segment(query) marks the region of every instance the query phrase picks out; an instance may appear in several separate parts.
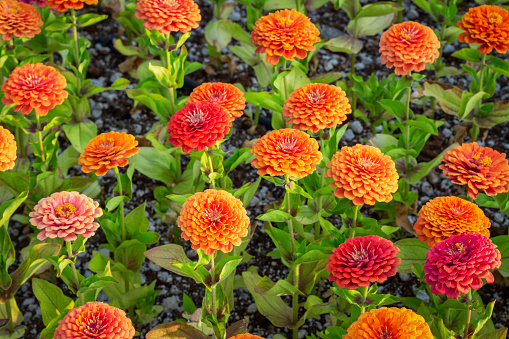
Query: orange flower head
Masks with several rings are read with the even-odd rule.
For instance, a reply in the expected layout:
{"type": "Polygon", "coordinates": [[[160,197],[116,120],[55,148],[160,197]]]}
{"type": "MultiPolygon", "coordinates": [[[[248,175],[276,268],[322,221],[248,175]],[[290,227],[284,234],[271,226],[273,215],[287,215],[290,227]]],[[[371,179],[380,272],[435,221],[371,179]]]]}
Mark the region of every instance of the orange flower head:
{"type": "Polygon", "coordinates": [[[187,104],[198,102],[209,102],[214,103],[222,107],[234,118],[239,117],[243,114],[243,110],[245,107],[246,100],[242,91],[236,87],[230,84],[217,82],[218,83],[204,83],[193,90],[187,101],[187,104]]]}
{"type": "Polygon", "coordinates": [[[457,234],[474,233],[483,235],[489,237],[490,233],[489,228],[491,225],[489,220],[481,209],[475,204],[463,199],[453,196],[446,197],[438,197],[429,201],[421,209],[418,214],[418,219],[414,225],[414,228],[418,235],[419,241],[425,241],[429,247],[433,247],[437,243],[457,234]]]}
{"type": "Polygon", "coordinates": [[[416,22],[408,21],[392,26],[382,34],[379,44],[379,48],[381,62],[389,68],[395,67],[395,74],[404,76],[411,71],[419,72],[425,69],[425,64],[432,64],[439,55],[440,42],[432,29],[416,22]]]}
{"type": "Polygon", "coordinates": [[[201,20],[201,15],[198,5],[192,0],[140,0],[137,4],[135,18],[139,20],[146,20],[142,23],[146,29],[158,31],[163,34],[170,34],[178,31],[185,33],[200,26],[197,22],[201,20]]]}
{"type": "Polygon", "coordinates": [[[230,338],[231,339],[265,339],[265,338],[247,333],[245,334],[240,334],[230,338]]]}
{"type": "Polygon", "coordinates": [[[37,116],[46,116],[48,111],[61,104],[68,96],[68,92],[64,90],[67,85],[65,77],[52,67],[44,65],[40,63],[28,64],[15,68],[2,86],[1,89],[5,94],[1,102],[6,105],[16,104],[14,111],[21,111],[22,114],[30,114],[34,109],[37,116]]]}
{"type": "Polygon", "coordinates": [[[0,126],[0,172],[2,172],[13,169],[15,165],[15,161],[17,157],[17,147],[14,135],[7,129],[0,126]]]}
{"type": "Polygon", "coordinates": [[[250,220],[245,209],[242,204],[242,201],[234,197],[231,193],[221,190],[208,189],[203,192],[196,193],[187,199],[182,208],[180,215],[177,220],[178,225],[182,230],[182,238],[191,241],[193,249],[202,249],[205,254],[211,255],[217,250],[227,253],[231,251],[234,245],[239,246],[242,242],[241,238],[247,235],[250,220]]]}
{"type": "Polygon", "coordinates": [[[2,34],[2,39],[5,41],[11,40],[13,36],[32,38],[41,32],[40,27],[44,24],[39,13],[34,6],[13,0],[2,0],[0,3],[0,34],[2,34]]]}
{"type": "Polygon", "coordinates": [[[442,161],[446,163],[439,166],[443,171],[444,175],[454,183],[461,185],[468,185],[468,193],[471,198],[475,200],[479,194],[479,190],[483,190],[486,195],[492,196],[509,191],[509,164],[505,153],[501,153],[488,147],[481,147],[475,142],[457,146],[446,153],[442,161]]]}
{"type": "Polygon", "coordinates": [[[285,9],[262,17],[256,22],[251,35],[252,40],[254,44],[259,46],[255,52],[258,53],[266,53],[266,61],[273,65],[278,64],[281,55],[287,60],[292,60],[296,57],[303,60],[307,55],[307,51],[315,51],[313,44],[320,41],[319,35],[320,33],[316,26],[312,23],[308,17],[294,9],[291,10],[285,9]]]}
{"type": "Polygon", "coordinates": [[[63,319],[58,322],[59,324],[54,334],[54,339],[96,339],[100,338],[129,339],[133,338],[135,334],[135,330],[130,319],[126,315],[124,311],[117,308],[101,302],[89,302],[84,305],[72,309],[63,319]]]}
{"type": "Polygon", "coordinates": [[[46,5],[52,9],[62,12],[66,11],[68,9],[74,9],[76,10],[84,8],[84,4],[90,5],[94,5],[98,4],[98,0],[45,0],[45,5],[46,5]]]}
{"type": "Polygon", "coordinates": [[[329,169],[324,176],[335,179],[330,187],[336,187],[334,194],[339,198],[348,198],[356,205],[360,205],[365,204],[374,205],[376,201],[381,202],[390,202],[392,199],[392,193],[396,192],[398,188],[398,181],[399,177],[396,170],[394,161],[388,156],[383,154],[377,147],[358,144],[352,147],[345,146],[333,156],[331,160],[327,165],[329,169]]]}
{"type": "Polygon", "coordinates": [[[133,135],[123,132],[121,133],[112,131],[107,133],[103,133],[93,138],[88,145],[84,147],[84,151],[80,156],[77,163],[82,166],[81,170],[85,173],[95,172],[96,176],[102,176],[106,174],[110,168],[123,167],[128,164],[128,158],[138,153],[139,149],[137,146],[138,142],[133,135]]]}
{"type": "Polygon", "coordinates": [[[266,134],[255,142],[250,152],[254,154],[256,158],[252,160],[252,166],[258,169],[258,174],[263,175],[278,176],[288,174],[292,177],[302,178],[315,171],[315,164],[318,164],[322,159],[322,155],[318,148],[318,143],[306,133],[301,131],[287,128],[273,131],[266,134]]]}
{"type": "Polygon", "coordinates": [[[294,91],[285,102],[283,109],[283,116],[293,118],[287,122],[293,124],[295,129],[304,130],[309,130],[312,132],[316,132],[322,129],[331,128],[341,123],[346,120],[346,114],[350,114],[352,110],[345,92],[337,86],[318,83],[312,83],[302,86],[294,91]]]}
{"type": "Polygon", "coordinates": [[[480,44],[479,52],[489,54],[495,48],[498,53],[505,54],[509,47],[509,13],[507,10],[494,5],[484,5],[473,8],[470,8],[458,23],[458,27],[465,31],[458,36],[458,41],[473,44],[480,44]]]}
{"type": "Polygon", "coordinates": [[[393,307],[389,308],[383,307],[378,309],[374,309],[369,312],[362,313],[357,321],[353,322],[347,330],[347,334],[344,335],[343,339],[433,339],[432,333],[428,325],[423,317],[406,308],[399,308],[393,307]]]}

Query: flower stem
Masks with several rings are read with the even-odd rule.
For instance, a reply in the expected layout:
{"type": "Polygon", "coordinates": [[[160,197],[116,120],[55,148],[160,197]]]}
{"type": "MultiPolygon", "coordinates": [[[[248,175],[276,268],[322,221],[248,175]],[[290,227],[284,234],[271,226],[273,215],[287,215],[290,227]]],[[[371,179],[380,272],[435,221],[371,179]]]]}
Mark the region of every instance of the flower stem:
{"type": "MultiPolygon", "coordinates": [[[[206,150],[205,153],[208,159],[209,165],[210,173],[211,175],[214,171],[213,163],[212,158],[207,152],[209,150],[206,150]]],[[[212,189],[216,189],[215,179],[210,179],[211,181],[211,185],[212,189]]]]}
{"type": "MultiPolygon", "coordinates": [[[[211,283],[212,311],[212,315],[213,319],[217,322],[217,308],[216,297],[217,299],[216,292],[216,287],[215,266],[215,257],[216,253],[214,252],[211,256],[211,283]]],[[[215,338],[215,334],[213,334],[213,338],[215,338]]]]}
{"type": "MultiPolygon", "coordinates": [[[[258,125],[260,113],[260,106],[258,105],[257,104],[256,108],[254,120],[253,124],[256,126],[257,125],[258,125]]],[[[261,58],[260,53],[257,53],[257,57],[258,63],[259,65],[261,62],[261,58]]],[[[260,83],[258,81],[258,92],[261,92],[262,88],[260,83]]]]}
{"type": "MultiPolygon", "coordinates": [[[[73,32],[74,48],[75,53],[76,71],[76,85],[77,89],[76,91],[76,95],[79,99],[81,96],[81,74],[79,69],[80,65],[80,58],[78,38],[77,31],[77,17],[75,9],[71,9],[71,16],[73,32]]],[[[78,106],[78,102],[76,102],[76,118],[79,123],[82,119],[81,112],[78,106]]]]}
{"type": "MultiPolygon", "coordinates": [[[[407,99],[406,108],[405,121],[408,121],[410,118],[410,104],[411,92],[413,83],[413,79],[411,76],[411,72],[408,72],[408,78],[409,76],[411,80],[407,93],[407,99]]],[[[405,127],[405,149],[409,151],[410,145],[410,125],[406,124],[405,127]]],[[[404,199],[407,195],[409,190],[409,185],[407,181],[403,180],[404,184],[403,189],[403,195],[404,199]]],[[[410,159],[408,154],[406,155],[405,156],[405,174],[409,169],[409,165],[410,159]]]]}
{"type": "MultiPolygon", "coordinates": [[[[292,255],[295,255],[296,248],[294,235],[293,224],[292,219],[289,219],[288,222],[290,239],[292,252],[292,255]]],[[[285,190],[286,210],[287,214],[291,214],[290,191],[286,190],[285,190]]],[[[289,175],[285,173],[285,177],[286,185],[290,183],[289,175]]]]}
{"type": "MultiPolygon", "coordinates": [[[[123,199],[119,205],[121,222],[122,237],[122,241],[126,241],[126,233],[124,217],[124,204],[123,199]]],[[[123,196],[122,182],[118,168],[119,167],[114,167],[115,174],[116,176],[119,189],[119,196],[123,196]]]]}
{"type": "MultiPolygon", "coordinates": [[[[298,321],[298,293],[294,293],[292,298],[293,318],[292,323],[295,325],[298,321]]],[[[295,265],[294,268],[294,285],[298,290],[299,284],[299,269],[300,265],[295,265]]],[[[297,327],[293,329],[293,339],[298,339],[298,327],[297,327]]]]}
{"type": "MultiPolygon", "coordinates": [[[[399,11],[397,17],[397,22],[400,23],[402,22],[402,11],[399,11]]],[[[403,1],[403,0],[398,0],[398,4],[401,8],[403,1]]]]}
{"type": "Polygon", "coordinates": [[[36,113],[37,129],[38,136],[40,149],[41,154],[41,158],[43,162],[47,159],[45,159],[44,151],[43,147],[42,134],[40,126],[40,119],[38,115],[36,113]]]}
{"type": "MultiPolygon", "coordinates": [[[[171,35],[167,33],[166,38],[165,48],[166,60],[166,65],[169,72],[171,75],[171,58],[169,49],[170,45],[170,39],[171,35]]],[[[171,109],[170,115],[173,115],[175,112],[175,97],[174,88],[169,86],[168,91],[168,98],[170,102],[170,111],[171,109]]]]}
{"type": "MultiPolygon", "coordinates": [[[[315,240],[316,240],[320,237],[321,229],[320,223],[318,220],[315,225],[315,240]]],[[[324,182],[324,176],[327,169],[328,168],[324,168],[321,170],[320,177],[320,182],[319,189],[323,188],[324,182]]],[[[317,206],[317,214],[321,213],[322,207],[322,195],[318,195],[317,206]]],[[[320,147],[323,154],[324,151],[324,147],[323,130],[320,130],[320,147]]],[[[330,137],[330,132],[329,135],[330,137]]]]}
{"type": "Polygon", "coordinates": [[[466,323],[464,330],[464,334],[463,339],[467,339],[469,332],[470,323],[472,310],[472,306],[470,303],[470,302],[472,298],[472,293],[470,287],[467,296],[467,302],[466,302],[468,307],[466,323]]]}
{"type": "Polygon", "coordinates": [[[68,256],[72,261],[71,265],[72,271],[76,286],[76,293],[80,300],[81,305],[84,305],[85,303],[84,297],[82,293],[77,294],[80,287],[80,283],[75,265],[74,261],[74,257],[72,249],[72,245],[70,241],[66,241],[68,256]]]}
{"type": "Polygon", "coordinates": [[[446,308],[445,311],[445,315],[444,324],[446,328],[450,329],[451,324],[450,323],[450,310],[451,310],[450,308],[446,308]]]}
{"type": "Polygon", "coordinates": [[[8,319],[10,320],[8,324],[8,329],[9,333],[13,333],[14,331],[14,320],[12,315],[11,300],[15,298],[13,296],[12,298],[6,301],[5,303],[7,315],[8,319]]]}
{"type": "Polygon", "coordinates": [[[355,205],[354,214],[353,216],[352,227],[353,228],[357,227],[356,222],[357,224],[357,216],[359,208],[359,205],[355,205]]]}
{"type": "MultiPolygon", "coordinates": [[[[445,21],[445,19],[441,26],[441,31],[440,42],[441,44],[439,50],[439,56],[435,64],[435,68],[434,81],[438,81],[439,77],[438,79],[437,73],[442,67],[442,58],[445,41],[446,26],[445,21]]],[[[435,97],[432,97],[430,103],[431,117],[435,116],[434,115],[435,105],[436,100],[435,97]]],[[[444,0],[444,6],[447,7],[448,5],[448,0],[444,0]]]]}
{"type": "Polygon", "coordinates": [[[365,312],[367,296],[368,292],[369,286],[361,287],[362,294],[362,298],[361,313],[362,314],[365,312]]]}

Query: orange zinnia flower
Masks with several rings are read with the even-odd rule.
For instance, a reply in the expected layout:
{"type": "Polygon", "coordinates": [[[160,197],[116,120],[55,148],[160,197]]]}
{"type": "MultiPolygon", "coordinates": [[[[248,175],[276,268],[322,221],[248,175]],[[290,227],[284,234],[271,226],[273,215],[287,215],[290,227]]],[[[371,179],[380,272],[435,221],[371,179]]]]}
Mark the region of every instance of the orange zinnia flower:
{"type": "Polygon", "coordinates": [[[87,302],[86,304],[72,309],[63,319],[58,322],[59,324],[54,334],[54,339],[95,339],[99,338],[130,339],[134,337],[135,333],[135,329],[132,325],[131,320],[127,317],[125,312],[117,308],[101,302],[87,302]]]}
{"type": "Polygon", "coordinates": [[[444,175],[454,183],[462,185],[468,185],[468,193],[471,198],[475,200],[480,190],[483,190],[486,195],[492,196],[509,191],[509,164],[505,153],[500,153],[488,147],[481,147],[475,142],[457,146],[445,153],[443,160],[446,163],[439,166],[443,171],[444,175]]]}
{"type": "Polygon", "coordinates": [[[395,74],[404,76],[410,71],[414,71],[419,72],[425,69],[425,64],[432,64],[439,55],[440,42],[432,29],[416,22],[408,21],[392,26],[382,34],[379,45],[379,49],[381,62],[389,68],[395,67],[395,74]]]}
{"type": "Polygon", "coordinates": [[[234,245],[239,246],[242,242],[241,238],[247,235],[250,220],[245,209],[242,204],[242,201],[234,197],[231,193],[221,190],[208,189],[203,192],[196,193],[187,199],[182,208],[180,215],[177,220],[178,225],[182,230],[182,238],[191,241],[193,249],[202,249],[205,254],[211,255],[217,250],[227,253],[231,251],[234,245]]]}
{"type": "Polygon", "coordinates": [[[346,120],[346,115],[351,113],[351,107],[345,93],[341,88],[331,85],[316,83],[313,83],[302,86],[294,91],[285,102],[283,109],[283,116],[293,118],[287,122],[293,124],[295,129],[304,130],[309,130],[312,132],[316,132],[321,129],[327,128],[331,128],[346,120]]]}
{"type": "Polygon", "coordinates": [[[250,150],[256,157],[251,164],[258,169],[258,174],[263,175],[278,176],[288,174],[292,177],[302,178],[315,171],[315,165],[321,161],[323,155],[319,152],[317,141],[304,132],[288,128],[270,132],[254,142],[252,149],[250,150]]]}
{"type": "Polygon", "coordinates": [[[327,165],[329,169],[324,176],[335,179],[329,187],[336,187],[334,194],[339,198],[348,198],[356,205],[360,205],[365,204],[374,205],[376,201],[383,202],[388,202],[392,200],[392,193],[396,192],[398,188],[398,181],[399,177],[396,170],[394,161],[389,156],[385,155],[376,147],[358,144],[352,147],[345,146],[338,152],[333,157],[327,165]]]}
{"type": "Polygon", "coordinates": [[[13,70],[6,82],[2,85],[1,89],[5,94],[1,102],[6,105],[16,104],[14,111],[21,111],[22,114],[29,114],[34,109],[37,116],[44,116],[48,114],[48,111],[61,104],[68,96],[68,92],[63,89],[67,86],[65,77],[52,67],[43,65],[41,62],[34,64],[26,64],[13,70]]]}
{"type": "Polygon", "coordinates": [[[480,234],[489,237],[490,233],[488,229],[491,225],[489,220],[481,209],[475,204],[463,199],[453,196],[447,197],[438,197],[431,200],[422,207],[418,215],[419,217],[414,226],[420,241],[425,241],[429,247],[433,247],[437,243],[442,241],[456,234],[473,233],[480,234]]]}
{"type": "Polygon", "coordinates": [[[94,5],[98,4],[98,0],[45,0],[45,4],[52,9],[59,10],[57,11],[63,12],[67,10],[68,9],[74,9],[76,10],[84,8],[84,4],[90,5],[94,5]]]}
{"type": "Polygon", "coordinates": [[[240,334],[230,338],[231,339],[263,339],[265,338],[256,335],[252,335],[252,334],[247,333],[245,334],[240,334]]]}
{"type": "Polygon", "coordinates": [[[187,103],[188,104],[196,102],[210,102],[218,105],[222,107],[234,118],[242,116],[246,101],[242,91],[236,87],[230,84],[217,82],[218,83],[205,83],[195,88],[188,98],[187,103]]]}
{"type": "Polygon", "coordinates": [[[135,18],[139,20],[146,20],[142,23],[146,29],[152,30],[156,30],[163,34],[170,34],[178,31],[185,33],[200,26],[197,22],[201,20],[201,15],[198,5],[192,0],[140,0],[137,4],[135,18]]]}
{"type": "Polygon", "coordinates": [[[16,150],[17,152],[17,147],[14,135],[7,129],[0,126],[0,172],[4,172],[4,171],[13,169],[15,165],[15,160],[17,157],[16,150]]]}
{"type": "Polygon", "coordinates": [[[347,330],[347,334],[344,335],[343,339],[371,339],[380,338],[403,339],[433,339],[432,333],[428,325],[423,317],[406,308],[399,308],[393,307],[389,308],[383,307],[378,309],[374,309],[369,312],[362,313],[357,321],[353,322],[347,330]]]}
{"type": "Polygon", "coordinates": [[[320,41],[319,37],[320,32],[308,17],[294,9],[291,10],[285,9],[260,18],[256,23],[251,34],[251,37],[254,44],[260,46],[256,49],[255,53],[266,53],[266,61],[273,65],[278,64],[281,55],[287,60],[292,60],[296,57],[303,60],[307,55],[307,51],[315,51],[313,44],[320,41]]]}
{"type": "Polygon", "coordinates": [[[505,54],[509,47],[509,12],[502,8],[492,5],[483,5],[478,7],[472,8],[466,13],[458,23],[458,27],[467,32],[459,34],[458,39],[461,42],[480,44],[479,52],[489,54],[494,47],[498,53],[505,54]]]}
{"type": "Polygon", "coordinates": [[[0,32],[4,41],[11,40],[13,35],[17,37],[23,37],[32,38],[41,32],[40,27],[44,24],[39,13],[34,6],[16,1],[8,0],[2,0],[0,3],[0,32]]]}
{"type": "Polygon", "coordinates": [[[102,176],[106,174],[110,168],[123,167],[128,164],[128,158],[138,153],[139,148],[137,148],[138,142],[133,135],[128,134],[124,132],[121,133],[112,131],[113,132],[103,133],[90,140],[89,144],[84,147],[84,151],[80,156],[77,163],[82,166],[81,170],[85,173],[90,173],[94,171],[97,176],[102,176]]]}

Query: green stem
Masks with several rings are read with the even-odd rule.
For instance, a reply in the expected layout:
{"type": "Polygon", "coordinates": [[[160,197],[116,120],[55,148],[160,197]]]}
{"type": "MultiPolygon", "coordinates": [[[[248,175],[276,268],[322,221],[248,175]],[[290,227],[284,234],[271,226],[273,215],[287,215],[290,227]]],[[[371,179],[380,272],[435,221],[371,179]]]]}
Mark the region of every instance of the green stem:
{"type": "MultiPolygon", "coordinates": [[[[397,17],[397,22],[400,23],[402,22],[402,12],[404,11],[399,11],[397,17]]],[[[403,0],[398,0],[398,4],[401,8],[402,6],[402,4],[403,0]]]]}
{"type": "Polygon", "coordinates": [[[352,224],[352,228],[355,228],[356,226],[357,216],[359,208],[359,205],[355,205],[354,213],[353,218],[352,224]]]}
{"type": "MultiPolygon", "coordinates": [[[[356,54],[354,53],[352,54],[351,55],[351,68],[352,80],[351,87],[352,89],[355,83],[355,81],[353,77],[356,73],[355,70],[355,64],[356,54]]],[[[356,97],[356,93],[351,89],[351,104],[352,112],[355,112],[356,108],[357,99],[356,97]]],[[[358,33],[358,20],[354,18],[354,39],[357,39],[358,33]]],[[[354,2],[353,0],[354,8],[354,12],[356,16],[357,14],[358,9],[357,6],[357,0],[355,0],[354,2]]]]}
{"type": "MultiPolygon", "coordinates": [[[[80,58],[78,38],[77,31],[77,16],[75,10],[71,8],[71,14],[73,33],[74,47],[76,67],[76,95],[80,100],[81,96],[81,74],[79,69],[80,63],[80,58]]],[[[76,102],[76,118],[79,123],[82,120],[81,113],[78,102],[76,102]]]]}
{"type": "Polygon", "coordinates": [[[5,305],[8,319],[10,319],[8,327],[9,333],[13,333],[14,331],[14,322],[12,314],[12,309],[10,303],[11,303],[11,299],[14,299],[14,297],[12,297],[12,298],[6,301],[5,305]]]}
{"type": "Polygon", "coordinates": [[[25,133],[21,128],[17,127],[15,129],[15,134],[17,145],[18,148],[20,153],[20,157],[26,157],[25,146],[25,133]]]}
{"type": "Polygon", "coordinates": [[[446,327],[446,328],[450,329],[451,324],[450,323],[450,310],[451,310],[450,308],[446,308],[445,311],[445,315],[444,324],[446,327]]]}
{"type": "MultiPolygon", "coordinates": [[[[169,50],[170,44],[170,39],[171,35],[167,33],[166,38],[165,46],[166,62],[166,66],[170,74],[171,74],[171,55],[169,50]]],[[[175,112],[175,97],[174,88],[169,86],[168,91],[168,98],[170,102],[170,111],[171,109],[170,115],[173,115],[175,112]]]]}
{"type": "MultiPolygon", "coordinates": [[[[482,54],[481,65],[480,73],[479,88],[479,92],[481,92],[483,88],[483,82],[484,74],[486,63],[485,64],[487,54],[485,53],[482,54]]],[[[478,106],[480,106],[481,102],[479,102],[478,106]]]]}
{"type": "MultiPolygon", "coordinates": [[[[216,297],[217,299],[216,292],[216,287],[215,266],[215,253],[216,255],[215,251],[211,256],[211,284],[212,304],[212,316],[215,321],[217,321],[217,306],[216,297]]],[[[213,334],[213,338],[215,338],[215,334],[213,334]]]]}
{"type": "Polygon", "coordinates": [[[217,19],[217,20],[221,20],[221,12],[220,5],[217,3],[215,3],[214,9],[215,15],[217,19]]]}
{"type": "Polygon", "coordinates": [[[467,304],[468,308],[467,315],[466,324],[464,330],[464,334],[463,339],[466,339],[468,336],[470,324],[472,309],[472,304],[471,306],[470,301],[472,298],[472,293],[470,287],[467,296],[467,304]]]}
{"type": "MultiPolygon", "coordinates": [[[[442,67],[442,58],[445,41],[446,26],[445,21],[445,19],[441,26],[441,34],[440,39],[441,45],[439,49],[439,58],[438,56],[437,61],[435,64],[435,68],[434,81],[438,81],[438,77],[437,73],[442,67]]],[[[436,100],[435,97],[432,97],[430,102],[430,106],[432,117],[434,116],[435,104],[436,100]]],[[[444,6],[447,7],[448,5],[448,0],[444,0],[444,6]]]]}
{"type": "MultiPolygon", "coordinates": [[[[315,240],[319,239],[321,231],[320,221],[317,221],[315,225],[315,240]]],[[[323,168],[321,169],[320,178],[320,182],[319,189],[323,187],[324,183],[324,176],[327,169],[328,168],[323,168]]],[[[322,209],[322,195],[318,195],[317,206],[317,214],[321,214],[320,213],[322,209]]],[[[320,142],[320,147],[323,154],[324,151],[324,147],[323,130],[320,130],[320,136],[319,134],[320,142]]],[[[330,137],[330,132],[329,135],[330,137]]]]}
{"type": "MultiPolygon", "coordinates": [[[[298,294],[294,292],[292,300],[293,315],[293,319],[292,323],[295,324],[298,322],[298,294]]],[[[299,265],[295,265],[294,268],[294,286],[298,288],[299,284],[299,265]]],[[[293,339],[298,339],[298,327],[297,327],[293,329],[293,339]]]]}
{"type": "Polygon", "coordinates": [[[175,156],[176,174],[176,184],[178,184],[180,182],[181,178],[181,158],[180,149],[177,149],[175,156]]]}
{"type": "Polygon", "coordinates": [[[72,245],[70,241],[66,241],[68,256],[71,260],[72,261],[71,265],[72,271],[76,286],[77,291],[76,292],[80,300],[81,305],[85,304],[83,293],[78,293],[78,291],[80,287],[80,283],[75,265],[74,261],[74,257],[72,249],[72,245]]]}
{"type": "MultiPolygon", "coordinates": [[[[206,149],[205,153],[208,159],[209,167],[210,171],[209,178],[210,178],[210,173],[211,175],[214,171],[213,163],[212,158],[208,153],[208,149],[206,149]]],[[[215,179],[209,179],[211,180],[211,185],[212,189],[216,189],[215,179]]]]}
{"type": "MultiPolygon", "coordinates": [[[[254,120],[253,124],[256,126],[258,125],[260,113],[260,106],[258,105],[257,104],[256,108],[254,120]]],[[[258,63],[259,65],[261,62],[261,58],[260,53],[257,53],[257,57],[258,63]]],[[[262,88],[260,82],[258,82],[258,92],[261,92],[262,88]]]]}
{"type": "MultiPolygon", "coordinates": [[[[123,199],[119,205],[121,222],[122,237],[122,241],[126,241],[126,233],[124,217],[124,204],[123,199]]],[[[115,174],[116,176],[119,189],[119,196],[123,196],[122,182],[118,168],[119,167],[114,167],[115,174]]]]}
{"type": "Polygon", "coordinates": [[[36,114],[37,127],[37,131],[39,142],[40,150],[41,154],[41,158],[43,162],[46,160],[45,158],[43,145],[41,128],[40,127],[40,119],[38,115],[36,114]]]}
{"type": "Polygon", "coordinates": [[[365,312],[367,296],[369,288],[369,286],[365,286],[367,287],[361,287],[362,294],[363,300],[362,298],[361,310],[361,314],[363,314],[365,312]]]}
{"type": "MultiPolygon", "coordinates": [[[[292,255],[295,255],[296,248],[295,244],[295,240],[292,219],[289,219],[288,222],[290,239],[291,243],[292,255]]],[[[290,193],[289,190],[285,190],[286,209],[288,214],[292,214],[291,213],[290,193]]],[[[285,177],[286,185],[290,183],[289,175],[285,173],[285,177]]]]}
{"type": "MultiPolygon", "coordinates": [[[[413,79],[411,76],[411,72],[408,72],[408,76],[412,79],[407,92],[407,97],[406,108],[405,121],[408,121],[410,118],[410,104],[411,92],[413,83],[413,79]]],[[[405,149],[408,150],[410,149],[410,125],[406,124],[405,127],[405,149]]],[[[403,193],[403,197],[406,197],[409,191],[409,185],[404,179],[403,193]]],[[[410,159],[408,154],[406,155],[405,156],[405,172],[409,172],[409,165],[410,159]]]]}

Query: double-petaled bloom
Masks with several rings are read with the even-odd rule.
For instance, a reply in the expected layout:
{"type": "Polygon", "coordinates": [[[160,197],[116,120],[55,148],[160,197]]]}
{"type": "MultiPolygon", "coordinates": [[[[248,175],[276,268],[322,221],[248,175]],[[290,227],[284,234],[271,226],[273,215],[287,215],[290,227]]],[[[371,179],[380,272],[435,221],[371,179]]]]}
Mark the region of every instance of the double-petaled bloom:
{"type": "Polygon", "coordinates": [[[15,165],[15,161],[17,157],[17,147],[15,138],[13,134],[9,130],[4,128],[0,125],[0,172],[2,172],[13,169],[15,165]]]}
{"type": "Polygon", "coordinates": [[[406,308],[397,308],[393,307],[389,308],[383,307],[378,309],[374,309],[369,312],[362,313],[357,320],[350,325],[343,339],[432,339],[434,338],[428,325],[423,317],[406,308]]]}
{"type": "Polygon", "coordinates": [[[471,44],[480,44],[479,52],[489,54],[495,48],[498,53],[505,54],[509,47],[509,12],[505,9],[492,5],[483,5],[478,7],[472,8],[466,13],[458,23],[458,27],[465,31],[457,36],[459,41],[471,44]]]}
{"type": "Polygon", "coordinates": [[[54,339],[97,339],[101,338],[116,339],[132,339],[135,334],[135,330],[130,319],[126,315],[124,311],[117,308],[101,302],[89,302],[84,305],[74,308],[58,322],[58,326],[55,331],[54,335],[54,339]]]}
{"type": "Polygon", "coordinates": [[[258,174],[262,175],[279,176],[287,174],[291,177],[302,178],[312,173],[316,170],[315,165],[321,161],[322,155],[318,148],[318,143],[306,133],[301,131],[287,128],[270,132],[254,142],[251,151],[255,156],[251,164],[258,169],[258,174]]]}
{"type": "Polygon", "coordinates": [[[395,67],[395,74],[404,76],[411,71],[419,72],[425,69],[425,64],[432,64],[439,55],[440,42],[432,29],[416,22],[408,21],[392,26],[382,34],[379,44],[379,48],[381,62],[389,68],[395,67]]]}
{"type": "Polygon", "coordinates": [[[185,33],[191,30],[199,27],[198,22],[202,19],[198,5],[192,0],[140,0],[137,4],[135,18],[139,20],[144,20],[143,24],[146,29],[158,31],[163,34],[170,34],[178,31],[185,33]]]}
{"type": "Polygon", "coordinates": [[[265,338],[256,335],[248,334],[250,333],[247,333],[243,334],[239,334],[235,336],[230,338],[231,339],[263,339],[265,338]]]}
{"type": "Polygon", "coordinates": [[[348,198],[356,205],[360,205],[365,204],[374,205],[376,201],[381,202],[388,202],[392,200],[392,194],[396,192],[398,188],[398,181],[399,177],[396,170],[394,161],[389,156],[385,155],[376,147],[358,144],[352,147],[345,146],[333,156],[331,160],[327,165],[329,169],[324,176],[334,179],[333,183],[330,186],[335,188],[334,194],[339,198],[348,198]]]}
{"type": "Polygon", "coordinates": [[[194,89],[187,100],[187,104],[198,102],[208,102],[216,104],[222,107],[234,118],[242,116],[246,101],[243,92],[232,84],[216,82],[218,83],[204,83],[194,89]]]}
{"type": "Polygon", "coordinates": [[[55,10],[62,12],[66,11],[68,9],[72,9],[76,10],[84,8],[84,4],[90,5],[94,5],[98,4],[98,0],[44,0],[46,5],[52,9],[55,10]]]}
{"type": "MultiPolygon", "coordinates": [[[[5,94],[1,102],[6,105],[15,104],[14,111],[21,111],[22,114],[30,114],[33,109],[38,116],[44,116],[48,114],[48,111],[61,104],[68,96],[68,92],[64,90],[67,85],[65,77],[52,67],[44,65],[40,63],[28,64],[15,68],[1,88],[5,94]]],[[[34,6],[26,5],[32,7],[34,6]]]]}
{"type": "Polygon", "coordinates": [[[461,234],[455,235],[435,245],[428,251],[424,268],[425,273],[424,278],[430,287],[431,292],[437,295],[446,294],[447,298],[456,299],[459,297],[460,293],[467,294],[470,288],[475,289],[481,288],[483,284],[482,278],[488,283],[494,282],[494,277],[489,270],[497,268],[501,266],[501,253],[488,237],[478,234],[461,234]]]}
{"type": "Polygon", "coordinates": [[[352,112],[350,104],[345,92],[337,86],[318,83],[312,83],[302,86],[294,91],[285,102],[283,109],[283,116],[287,118],[292,118],[287,122],[294,125],[294,129],[305,130],[309,130],[312,132],[316,132],[322,129],[334,127],[346,120],[346,115],[352,112]]]}
{"type": "Polygon", "coordinates": [[[281,56],[287,60],[292,60],[296,57],[299,59],[303,59],[307,56],[307,52],[316,50],[313,44],[320,41],[319,36],[320,32],[308,17],[294,9],[291,10],[285,9],[262,17],[256,22],[251,35],[253,43],[258,46],[255,53],[266,53],[266,61],[275,66],[279,61],[281,56]]]}
{"type": "Polygon", "coordinates": [[[438,167],[443,170],[444,175],[454,183],[468,186],[468,194],[472,199],[476,199],[481,189],[486,195],[492,196],[509,191],[509,164],[505,153],[501,153],[488,147],[481,147],[475,142],[457,146],[445,153],[443,160],[444,163],[438,167]]]}
{"type": "Polygon", "coordinates": [[[437,243],[458,234],[475,233],[490,237],[489,228],[491,225],[489,220],[481,209],[475,204],[463,199],[453,196],[446,197],[438,197],[431,200],[422,207],[418,214],[418,218],[414,226],[416,232],[420,241],[425,241],[429,247],[433,247],[437,243]]]}
{"type": "Polygon", "coordinates": [[[77,163],[82,166],[81,170],[85,173],[95,172],[96,176],[102,176],[106,174],[110,168],[123,167],[129,163],[128,158],[138,153],[139,149],[137,146],[138,142],[133,135],[128,134],[124,132],[116,132],[112,131],[107,133],[103,133],[90,140],[89,144],[84,147],[84,151],[80,156],[77,163]]]}
{"type": "Polygon", "coordinates": [[[231,193],[221,190],[208,189],[203,192],[196,193],[187,199],[184,204],[177,220],[178,225],[182,230],[182,238],[191,241],[193,249],[202,249],[205,254],[212,255],[216,250],[220,250],[225,253],[230,252],[234,246],[239,246],[242,242],[241,238],[247,235],[250,221],[246,211],[240,200],[234,197],[231,193]]]}
{"type": "Polygon", "coordinates": [[[2,0],[0,3],[0,33],[4,41],[11,40],[13,36],[18,37],[23,37],[32,38],[41,32],[40,27],[44,24],[39,13],[33,6],[13,0],[2,0]]]}
{"type": "Polygon", "coordinates": [[[100,225],[94,220],[103,214],[102,210],[99,206],[99,203],[84,195],[77,192],[70,192],[65,191],[54,193],[49,197],[41,199],[35,207],[33,211],[29,213],[31,224],[41,231],[36,237],[43,242],[47,238],[62,238],[66,241],[71,241],[76,240],[78,235],[88,238],[94,235],[100,225]]]}

